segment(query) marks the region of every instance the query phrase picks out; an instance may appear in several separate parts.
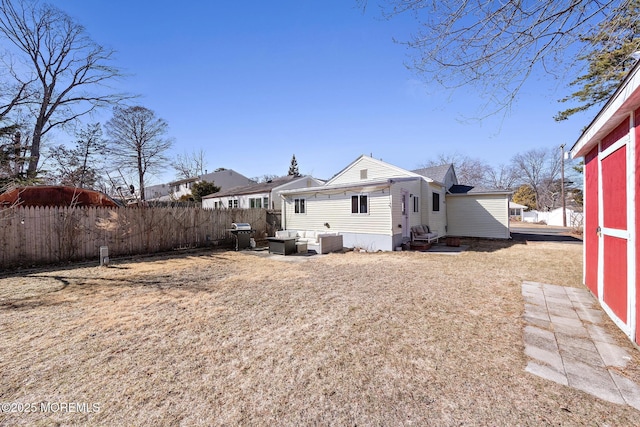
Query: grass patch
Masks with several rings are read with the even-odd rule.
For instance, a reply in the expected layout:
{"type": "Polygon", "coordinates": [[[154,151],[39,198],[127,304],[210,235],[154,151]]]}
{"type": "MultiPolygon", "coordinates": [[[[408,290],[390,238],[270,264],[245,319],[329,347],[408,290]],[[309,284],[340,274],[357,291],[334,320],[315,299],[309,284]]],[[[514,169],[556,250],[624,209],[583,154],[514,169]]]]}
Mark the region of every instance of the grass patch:
{"type": "MultiPolygon", "coordinates": [[[[527,361],[523,351],[521,282],[525,280],[581,287],[582,246],[556,243],[516,244],[509,242],[469,241],[470,250],[458,256],[417,253],[348,253],[306,258],[304,262],[291,263],[250,253],[210,252],[115,263],[111,268],[89,267],[32,272],[22,277],[0,277],[0,402],[99,402],[100,410],[94,413],[0,414],[0,424],[15,425],[282,425],[565,425],[588,424],[633,425],[639,413],[630,407],[607,403],[585,393],[544,380],[523,371],[527,361]]],[[[638,353],[612,324],[610,330],[635,358],[625,374],[639,382],[638,353]]]]}

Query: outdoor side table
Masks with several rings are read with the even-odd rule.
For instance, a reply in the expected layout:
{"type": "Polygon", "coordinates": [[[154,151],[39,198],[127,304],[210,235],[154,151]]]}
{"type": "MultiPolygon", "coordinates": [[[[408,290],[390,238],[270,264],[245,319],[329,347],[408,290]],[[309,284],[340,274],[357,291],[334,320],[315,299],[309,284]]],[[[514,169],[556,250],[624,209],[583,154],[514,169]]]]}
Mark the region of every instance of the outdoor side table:
{"type": "Polygon", "coordinates": [[[286,238],[268,237],[269,253],[281,254],[282,255],[287,255],[295,253],[296,249],[296,243],[295,238],[286,238]]]}

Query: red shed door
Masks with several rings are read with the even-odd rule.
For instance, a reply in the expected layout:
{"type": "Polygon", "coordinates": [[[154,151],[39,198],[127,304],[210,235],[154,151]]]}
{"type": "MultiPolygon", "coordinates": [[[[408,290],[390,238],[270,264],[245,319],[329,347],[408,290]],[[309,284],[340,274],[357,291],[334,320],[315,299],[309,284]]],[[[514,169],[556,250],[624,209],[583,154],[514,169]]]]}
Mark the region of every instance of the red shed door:
{"type": "Polygon", "coordinates": [[[621,323],[628,327],[628,313],[627,248],[629,236],[627,222],[627,145],[623,144],[619,141],[608,147],[604,147],[600,155],[601,163],[601,171],[602,209],[600,230],[601,234],[600,247],[602,251],[602,273],[598,294],[621,323]]]}

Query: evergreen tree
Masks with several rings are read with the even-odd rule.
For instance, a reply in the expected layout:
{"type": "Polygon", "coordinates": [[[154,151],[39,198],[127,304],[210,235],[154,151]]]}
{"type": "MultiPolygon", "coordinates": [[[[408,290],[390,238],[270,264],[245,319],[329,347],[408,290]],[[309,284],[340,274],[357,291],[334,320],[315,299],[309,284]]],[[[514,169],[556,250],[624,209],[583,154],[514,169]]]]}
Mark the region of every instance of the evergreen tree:
{"type": "Polygon", "coordinates": [[[289,176],[300,176],[300,175],[296,158],[294,154],[291,160],[291,162],[288,173],[289,176]]]}
{"type": "Polygon", "coordinates": [[[214,193],[219,192],[221,188],[217,186],[212,182],[203,181],[199,182],[193,184],[191,189],[192,197],[195,202],[201,202],[203,197],[210,194],[214,193]]]}
{"type": "Polygon", "coordinates": [[[562,121],[577,113],[602,104],[608,100],[636,62],[638,58],[634,53],[640,49],[640,21],[638,17],[640,10],[640,0],[629,0],[618,8],[612,19],[603,21],[589,34],[581,38],[590,48],[577,59],[588,62],[587,72],[569,84],[573,87],[580,88],[576,91],[559,101],[563,103],[573,101],[580,105],[562,110],[554,117],[556,121],[562,121]]]}

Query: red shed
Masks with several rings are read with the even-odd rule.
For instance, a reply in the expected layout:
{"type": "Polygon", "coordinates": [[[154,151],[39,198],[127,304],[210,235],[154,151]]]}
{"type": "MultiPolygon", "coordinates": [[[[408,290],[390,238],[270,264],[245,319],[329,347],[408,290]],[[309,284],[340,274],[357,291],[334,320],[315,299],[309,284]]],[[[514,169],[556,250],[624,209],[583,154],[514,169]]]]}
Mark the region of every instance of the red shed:
{"type": "Polygon", "coordinates": [[[638,232],[640,221],[640,148],[638,142],[640,135],[640,92],[640,67],[637,63],[612,96],[571,149],[572,158],[584,157],[584,188],[585,210],[584,235],[584,283],[598,299],[603,308],[619,327],[636,343],[640,343],[640,330],[637,325],[640,314],[640,291],[637,280],[637,266],[640,262],[640,249],[638,243],[638,232]]]}

